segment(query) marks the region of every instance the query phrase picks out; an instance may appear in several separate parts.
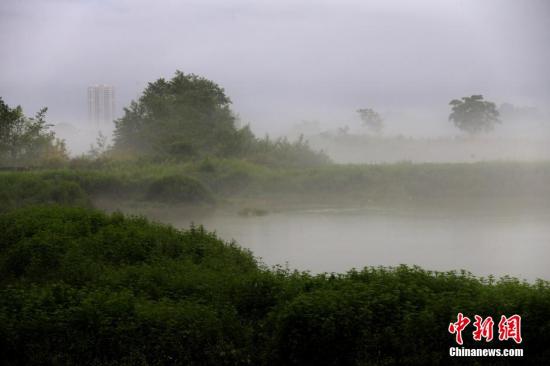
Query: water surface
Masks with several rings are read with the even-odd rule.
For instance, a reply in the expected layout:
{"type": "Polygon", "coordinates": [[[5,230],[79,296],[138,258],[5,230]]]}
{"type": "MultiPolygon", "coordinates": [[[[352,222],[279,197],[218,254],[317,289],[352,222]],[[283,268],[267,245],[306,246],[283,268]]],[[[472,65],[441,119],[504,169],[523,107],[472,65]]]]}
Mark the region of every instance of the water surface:
{"type": "Polygon", "coordinates": [[[245,217],[226,211],[216,211],[208,213],[183,214],[176,217],[157,217],[182,228],[187,228],[191,222],[204,225],[208,230],[215,230],[222,239],[229,240],[234,239],[242,246],[248,248],[267,265],[282,264],[293,268],[315,272],[341,272],[366,266],[393,266],[401,264],[418,265],[426,269],[446,271],[464,269],[481,276],[492,274],[498,276],[509,275],[529,280],[540,278],[550,280],[550,235],[549,214],[491,213],[438,213],[375,209],[326,209],[322,210],[308,210],[274,213],[265,216],[245,217]]]}

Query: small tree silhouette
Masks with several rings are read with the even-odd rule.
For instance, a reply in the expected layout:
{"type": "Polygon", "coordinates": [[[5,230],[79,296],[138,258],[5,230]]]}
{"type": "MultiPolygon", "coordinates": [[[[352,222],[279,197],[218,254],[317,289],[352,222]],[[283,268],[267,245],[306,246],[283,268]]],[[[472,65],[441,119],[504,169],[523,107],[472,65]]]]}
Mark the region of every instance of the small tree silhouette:
{"type": "Polygon", "coordinates": [[[463,97],[461,100],[455,99],[449,103],[452,107],[452,112],[449,116],[449,120],[453,121],[458,128],[472,135],[481,133],[482,132],[488,132],[493,130],[496,123],[500,123],[499,117],[499,113],[496,107],[495,103],[483,100],[483,95],[473,95],[470,97],[463,97]]]}
{"type": "Polygon", "coordinates": [[[370,108],[366,108],[357,110],[357,114],[358,113],[362,121],[364,126],[365,126],[373,132],[378,134],[382,132],[383,126],[383,120],[381,116],[374,110],[370,108]]]}

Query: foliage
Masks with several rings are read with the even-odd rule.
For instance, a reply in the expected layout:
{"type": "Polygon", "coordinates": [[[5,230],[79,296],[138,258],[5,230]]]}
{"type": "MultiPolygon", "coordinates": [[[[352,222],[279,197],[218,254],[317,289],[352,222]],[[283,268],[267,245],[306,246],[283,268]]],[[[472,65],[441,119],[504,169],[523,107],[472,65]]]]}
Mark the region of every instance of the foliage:
{"type": "Polygon", "coordinates": [[[109,151],[110,147],[108,144],[108,139],[106,135],[104,135],[100,130],[96,139],[96,143],[91,145],[88,153],[86,157],[90,158],[91,159],[99,159],[103,157],[109,151]]]}
{"type": "Polygon", "coordinates": [[[197,203],[198,202],[212,202],[213,198],[211,193],[200,182],[195,179],[184,176],[167,176],[154,181],[149,187],[147,195],[147,198],[153,200],[176,203],[181,202],[197,203]]]}
{"type": "Polygon", "coordinates": [[[171,80],[160,79],[149,84],[137,102],[132,102],[129,108],[125,108],[125,115],[116,122],[115,139],[115,149],[129,149],[139,153],[165,156],[188,157],[207,154],[219,155],[234,154],[245,142],[249,135],[245,129],[239,130],[235,127],[235,117],[229,107],[231,102],[221,87],[211,81],[193,74],[186,74],[178,70],[171,80]]]}
{"type": "Polygon", "coordinates": [[[373,132],[378,134],[382,131],[383,127],[383,120],[379,113],[374,110],[375,109],[367,108],[365,109],[361,109],[357,110],[357,114],[358,113],[362,121],[363,125],[370,129],[373,132]]]}
{"type": "Polygon", "coordinates": [[[43,204],[59,204],[81,206],[89,206],[90,202],[89,195],[78,182],[72,181],[61,175],[45,175],[28,172],[19,172],[15,173],[0,173],[0,213],[13,209],[30,205],[43,204]]]}
{"type": "Polygon", "coordinates": [[[0,347],[3,351],[0,356],[0,363],[7,365],[16,363],[31,364],[176,364],[182,365],[223,364],[240,364],[247,333],[234,310],[226,301],[232,288],[239,287],[238,281],[257,269],[252,255],[231,244],[225,244],[199,227],[183,232],[148,222],[141,218],[125,218],[119,214],[107,216],[97,212],[74,208],[50,208],[30,209],[12,213],[0,218],[0,228],[4,234],[0,240],[0,347]]]}
{"type": "Polygon", "coordinates": [[[94,198],[103,197],[119,202],[132,200],[137,201],[175,203],[210,204],[215,201],[215,197],[208,188],[195,179],[177,174],[156,178],[145,176],[127,179],[124,175],[95,171],[90,172],[63,170],[45,170],[41,172],[6,172],[0,173],[0,213],[16,208],[36,204],[57,204],[81,206],[90,206],[94,198]]]}
{"type": "MultiPolygon", "coordinates": [[[[118,213],[106,215],[91,209],[52,207],[27,208],[0,215],[0,325],[0,363],[4,365],[71,365],[82,364],[105,365],[375,365],[476,364],[477,360],[449,358],[448,350],[455,340],[446,329],[457,313],[491,315],[495,318],[516,313],[522,315],[524,363],[543,364],[548,360],[550,284],[541,280],[531,285],[508,277],[500,280],[476,278],[467,273],[425,271],[417,267],[367,268],[346,273],[313,275],[274,268],[269,270],[258,264],[251,254],[232,243],[225,243],[199,226],[182,231],[137,217],[126,217],[118,213]]],[[[465,336],[465,347],[516,347],[513,342],[474,343],[465,336]]],[[[509,360],[495,359],[487,363],[504,364],[509,360]]]]}
{"type": "Polygon", "coordinates": [[[312,167],[326,165],[330,163],[330,159],[323,151],[317,152],[312,150],[307,142],[301,134],[296,141],[291,142],[286,138],[280,138],[272,141],[267,135],[264,139],[256,139],[250,149],[245,160],[273,167],[312,167]]]}
{"type": "Polygon", "coordinates": [[[230,107],[231,101],[222,88],[214,82],[193,74],[187,74],[177,71],[174,77],[168,81],[161,79],[149,84],[137,102],[133,101],[125,111],[125,115],[116,122],[114,149],[117,154],[133,153],[142,156],[149,156],[159,161],[173,160],[182,161],[207,157],[235,157],[272,165],[324,164],[328,162],[328,158],[325,154],[313,152],[302,139],[292,143],[283,138],[273,142],[268,139],[257,139],[248,126],[236,128],[236,118],[230,107]]]}
{"type": "Polygon", "coordinates": [[[256,164],[238,159],[208,159],[179,163],[159,163],[148,161],[128,161],[124,162],[105,160],[95,165],[87,161],[75,161],[71,168],[27,171],[0,172],[0,212],[25,205],[41,203],[85,204],[99,197],[108,198],[110,202],[130,201],[205,204],[230,200],[253,206],[260,201],[266,205],[278,207],[304,205],[361,205],[384,204],[414,205],[423,204],[439,206],[449,204],[458,207],[483,202],[487,204],[544,206],[547,202],[540,198],[550,196],[550,164],[542,162],[536,163],[502,162],[442,164],[416,164],[404,163],[381,165],[324,165],[306,168],[298,167],[270,167],[263,164],[256,164]]]}
{"type": "Polygon", "coordinates": [[[40,163],[48,163],[68,159],[64,142],[56,138],[53,132],[49,131],[51,125],[47,124],[45,117],[47,108],[41,109],[34,118],[29,118],[24,115],[21,107],[10,108],[0,97],[0,166],[27,166],[40,165],[40,163]]]}
{"type": "Polygon", "coordinates": [[[487,132],[494,129],[495,124],[500,123],[499,117],[499,113],[496,107],[495,103],[484,100],[482,95],[473,95],[470,97],[464,97],[460,100],[454,99],[449,103],[452,107],[452,112],[449,116],[449,120],[453,121],[458,128],[470,134],[477,134],[481,132],[487,132]]]}

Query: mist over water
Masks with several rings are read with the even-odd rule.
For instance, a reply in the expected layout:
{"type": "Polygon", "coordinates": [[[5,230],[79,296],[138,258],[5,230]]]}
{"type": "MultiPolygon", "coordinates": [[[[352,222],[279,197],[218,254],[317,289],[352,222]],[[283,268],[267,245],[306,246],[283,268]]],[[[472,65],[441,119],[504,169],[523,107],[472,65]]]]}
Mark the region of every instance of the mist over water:
{"type": "Polygon", "coordinates": [[[550,365],[550,15],[550,0],[0,0],[0,365],[401,365],[509,364],[550,365]],[[466,358],[467,350],[483,358],[466,358]]]}
{"type": "Polygon", "coordinates": [[[550,210],[531,212],[504,212],[496,209],[472,210],[462,213],[450,210],[411,210],[380,208],[351,208],[347,209],[316,209],[281,212],[259,217],[243,217],[227,211],[203,212],[181,212],[177,215],[158,211],[151,215],[155,219],[171,223],[180,228],[187,228],[191,223],[204,225],[208,229],[214,229],[218,235],[226,240],[234,240],[242,246],[249,249],[267,265],[287,265],[290,269],[306,270],[314,273],[327,272],[344,272],[352,268],[360,269],[366,266],[396,266],[401,264],[418,265],[426,269],[441,271],[466,270],[480,276],[501,276],[508,275],[531,281],[550,278],[550,270],[546,264],[550,254],[550,228],[547,224],[550,217],[550,210]]]}
{"type": "MultiPolygon", "coordinates": [[[[170,79],[176,69],[205,76],[224,87],[240,126],[248,125],[257,136],[287,137],[292,140],[302,135],[314,150],[322,150],[336,163],[444,163],[494,161],[540,162],[550,160],[550,55],[549,2],[536,0],[528,1],[348,1],[157,1],[153,7],[148,1],[7,1],[0,3],[0,41],[6,50],[0,61],[0,94],[9,105],[21,104],[28,115],[46,105],[57,136],[65,140],[72,158],[89,151],[100,131],[110,139],[114,126],[91,126],[86,117],[86,87],[104,82],[117,88],[117,117],[123,116],[123,108],[139,98],[148,82],[161,78],[170,79]],[[449,119],[450,100],[480,93],[499,108],[509,105],[493,131],[473,136],[458,130],[449,119]],[[379,112],[385,125],[377,134],[365,128],[355,111],[369,107],[379,112]]],[[[221,213],[174,218],[170,211],[160,218],[184,228],[192,221],[205,224],[226,239],[233,238],[270,264],[288,262],[291,267],[315,271],[341,271],[365,265],[417,264],[434,270],[466,269],[478,274],[509,274],[527,278],[550,277],[541,260],[548,257],[549,232],[545,223],[547,213],[501,215],[497,210],[480,216],[451,211],[442,215],[373,210],[312,212],[303,210],[248,218],[221,213]]],[[[546,204],[550,197],[539,197],[546,204]]]]}

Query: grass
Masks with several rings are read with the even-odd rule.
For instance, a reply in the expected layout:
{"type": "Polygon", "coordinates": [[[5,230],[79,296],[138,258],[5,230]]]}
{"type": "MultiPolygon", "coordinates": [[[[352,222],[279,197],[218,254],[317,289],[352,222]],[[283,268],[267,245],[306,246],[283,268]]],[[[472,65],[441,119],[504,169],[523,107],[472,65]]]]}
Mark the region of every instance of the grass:
{"type": "Polygon", "coordinates": [[[31,203],[51,202],[82,205],[93,201],[99,197],[107,197],[111,202],[128,201],[201,204],[236,202],[246,206],[269,208],[274,205],[360,205],[397,203],[402,204],[433,204],[469,202],[508,202],[512,204],[547,205],[546,198],[550,196],[550,163],[525,163],[503,162],[441,164],[418,164],[402,163],[382,165],[329,165],[307,168],[271,168],[240,160],[207,159],[183,163],[121,162],[108,161],[98,165],[75,164],[67,168],[24,171],[0,172],[0,202],[5,210],[31,203]]]}

